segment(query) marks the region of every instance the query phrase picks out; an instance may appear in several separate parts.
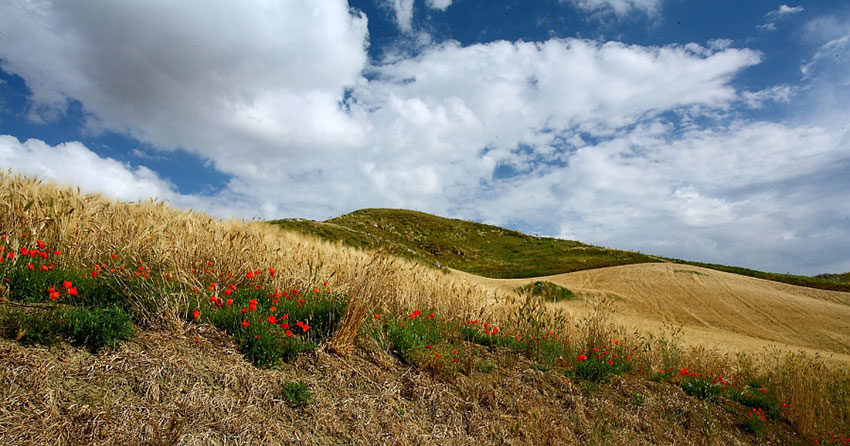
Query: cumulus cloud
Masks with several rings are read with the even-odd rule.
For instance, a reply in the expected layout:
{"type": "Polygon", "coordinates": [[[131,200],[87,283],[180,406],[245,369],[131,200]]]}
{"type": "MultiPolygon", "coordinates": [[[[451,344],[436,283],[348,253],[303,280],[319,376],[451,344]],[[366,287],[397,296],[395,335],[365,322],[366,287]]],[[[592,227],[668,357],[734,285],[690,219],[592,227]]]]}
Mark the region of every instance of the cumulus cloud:
{"type": "Polygon", "coordinates": [[[657,15],[660,9],[661,0],[560,0],[563,1],[568,1],[575,6],[583,10],[594,13],[613,13],[620,18],[624,17],[633,10],[641,11],[651,17],[657,15]]]}
{"type": "Polygon", "coordinates": [[[242,3],[212,7],[202,0],[167,4],[168,15],[160,3],[117,0],[109,2],[10,2],[0,17],[4,43],[0,49],[3,70],[22,76],[32,92],[32,118],[44,120],[56,119],[64,113],[70,97],[85,106],[88,129],[124,132],[163,149],[185,148],[206,157],[214,152],[217,165],[246,175],[253,168],[244,160],[258,156],[284,156],[329,146],[345,146],[358,139],[361,124],[350,121],[338,105],[344,89],[359,82],[366,57],[367,32],[365,16],[350,12],[345,0],[284,1],[265,6],[242,3]]]}
{"type": "Polygon", "coordinates": [[[430,8],[439,10],[444,11],[452,4],[452,0],[426,0],[426,3],[430,8]]]}
{"type": "Polygon", "coordinates": [[[110,158],[102,158],[79,142],[69,142],[51,146],[40,140],[32,139],[22,142],[10,135],[0,135],[0,166],[30,175],[78,186],[84,191],[90,193],[100,193],[114,199],[130,201],[154,197],[169,199],[176,195],[173,185],[159,178],[156,173],[143,166],[135,168],[110,158]]]}

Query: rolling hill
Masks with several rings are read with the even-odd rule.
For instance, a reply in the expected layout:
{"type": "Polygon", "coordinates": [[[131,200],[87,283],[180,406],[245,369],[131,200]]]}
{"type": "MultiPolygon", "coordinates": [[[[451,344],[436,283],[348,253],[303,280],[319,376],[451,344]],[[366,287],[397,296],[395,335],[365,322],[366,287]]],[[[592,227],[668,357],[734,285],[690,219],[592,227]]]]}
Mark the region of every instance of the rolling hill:
{"type": "Polygon", "coordinates": [[[385,249],[398,256],[416,261],[424,265],[440,268],[450,268],[489,278],[531,278],[604,267],[663,261],[685,264],[812,288],[850,292],[850,274],[826,274],[813,277],[765,272],[739,267],[675,259],[589,245],[580,242],[547,237],[538,237],[490,225],[456,219],[446,218],[416,211],[393,209],[363,209],[321,222],[304,219],[282,219],[267,222],[281,228],[362,249],[385,249]]]}

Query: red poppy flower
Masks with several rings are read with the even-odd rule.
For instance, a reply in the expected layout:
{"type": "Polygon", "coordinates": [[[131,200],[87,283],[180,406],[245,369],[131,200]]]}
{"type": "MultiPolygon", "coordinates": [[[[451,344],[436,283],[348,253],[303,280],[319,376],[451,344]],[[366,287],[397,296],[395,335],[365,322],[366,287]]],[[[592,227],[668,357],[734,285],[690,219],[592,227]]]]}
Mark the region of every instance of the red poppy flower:
{"type": "Polygon", "coordinates": [[[243,327],[248,327],[250,325],[248,321],[247,320],[243,320],[242,323],[241,323],[243,327]]]}
{"type": "Polygon", "coordinates": [[[587,359],[587,356],[583,354],[577,356],[577,362],[582,362],[582,361],[587,359]]]}
{"type": "Polygon", "coordinates": [[[231,306],[233,303],[233,299],[227,299],[226,303],[227,303],[228,306],[231,306]]]}
{"type": "Polygon", "coordinates": [[[194,310],[192,314],[194,319],[198,319],[200,316],[200,311],[196,310],[194,310]]]}
{"type": "Polygon", "coordinates": [[[37,244],[39,248],[40,249],[44,249],[46,245],[45,244],[42,240],[37,240],[37,244]]]}
{"type": "Polygon", "coordinates": [[[277,322],[277,318],[273,315],[271,315],[266,318],[268,322],[272,324],[276,324],[277,322]]]}
{"type": "Polygon", "coordinates": [[[68,293],[68,294],[74,296],[78,296],[78,293],[76,287],[71,287],[67,289],[68,293]]]}
{"type": "Polygon", "coordinates": [[[251,271],[250,271],[246,274],[246,278],[250,279],[254,277],[254,273],[251,271]]]}

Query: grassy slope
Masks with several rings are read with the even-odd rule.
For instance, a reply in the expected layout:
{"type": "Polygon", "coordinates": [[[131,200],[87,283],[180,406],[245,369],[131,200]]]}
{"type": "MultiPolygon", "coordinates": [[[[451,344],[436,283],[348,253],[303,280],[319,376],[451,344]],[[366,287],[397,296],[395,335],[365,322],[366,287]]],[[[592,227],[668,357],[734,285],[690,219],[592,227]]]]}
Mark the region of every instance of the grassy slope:
{"type": "Polygon", "coordinates": [[[434,266],[445,266],[488,277],[499,278],[535,277],[600,267],[649,262],[657,259],[639,253],[602,248],[572,241],[543,237],[535,237],[494,226],[454,219],[444,218],[416,211],[383,209],[364,209],[322,222],[298,219],[277,220],[268,223],[334,241],[340,241],[349,246],[372,249],[383,248],[392,250],[394,254],[434,266]]]}
{"type": "Polygon", "coordinates": [[[516,278],[537,277],[602,267],[658,261],[669,261],[699,266],[737,274],[796,285],[836,291],[850,291],[850,273],[813,277],[763,272],[745,268],[652,256],[634,252],[610,249],[588,245],[575,241],[532,236],[490,225],[440,217],[416,211],[388,209],[363,209],[322,222],[300,219],[288,219],[269,221],[273,225],[359,248],[372,249],[385,248],[399,256],[418,261],[422,264],[441,267],[445,266],[491,278],[516,278]]]}

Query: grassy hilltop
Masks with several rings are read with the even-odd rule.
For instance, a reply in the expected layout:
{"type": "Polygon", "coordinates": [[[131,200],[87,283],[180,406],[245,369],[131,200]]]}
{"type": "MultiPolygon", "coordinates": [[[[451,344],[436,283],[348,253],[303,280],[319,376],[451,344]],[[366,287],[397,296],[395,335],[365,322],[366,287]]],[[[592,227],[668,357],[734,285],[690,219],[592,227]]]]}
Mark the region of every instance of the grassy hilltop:
{"type": "Polygon", "coordinates": [[[695,265],[732,273],[802,286],[837,291],[850,291],[850,274],[826,274],[813,277],[765,272],[739,267],[668,258],[589,245],[575,241],[545,237],[537,237],[490,225],[442,217],[415,211],[395,209],[363,209],[321,222],[304,219],[285,219],[269,221],[272,225],[361,249],[387,249],[397,256],[413,260],[428,266],[447,267],[490,278],[529,278],[611,266],[663,261],[695,265]]]}
{"type": "MultiPolygon", "coordinates": [[[[262,224],[219,220],[153,202],[123,203],[0,171],[0,316],[0,443],[20,445],[53,444],[430,444],[790,444],[846,438],[850,431],[850,375],[844,367],[804,353],[729,354],[681,344],[676,330],[644,333],[611,324],[610,300],[587,301],[591,312],[578,319],[531,295],[502,294],[385,253],[369,253],[262,224]]],[[[521,245],[506,245],[495,252],[522,254],[521,245]]],[[[483,250],[467,254],[486,265],[483,250]]]]}
{"type": "Polygon", "coordinates": [[[449,267],[488,277],[499,278],[535,277],[585,269],[654,261],[658,259],[638,253],[597,247],[574,241],[545,237],[537,237],[490,225],[441,217],[416,211],[389,209],[363,209],[322,222],[300,219],[271,220],[269,224],[334,241],[339,241],[348,246],[371,249],[383,248],[391,250],[395,255],[439,267],[449,267]]]}

